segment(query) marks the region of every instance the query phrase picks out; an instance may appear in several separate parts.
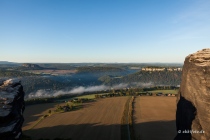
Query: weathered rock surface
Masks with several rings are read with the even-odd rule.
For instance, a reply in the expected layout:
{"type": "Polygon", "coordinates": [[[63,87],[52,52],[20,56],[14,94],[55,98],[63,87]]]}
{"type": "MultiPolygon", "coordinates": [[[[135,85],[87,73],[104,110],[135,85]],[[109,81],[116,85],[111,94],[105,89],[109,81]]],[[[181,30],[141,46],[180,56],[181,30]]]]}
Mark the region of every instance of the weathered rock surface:
{"type": "Polygon", "coordinates": [[[19,80],[11,79],[7,80],[3,79],[0,79],[0,140],[11,140],[20,139],[22,132],[21,128],[24,120],[23,115],[24,107],[25,109],[24,102],[24,93],[23,88],[19,80]]]}
{"type": "Polygon", "coordinates": [[[186,57],[184,64],[182,75],[182,80],[180,89],[178,99],[176,118],[177,129],[178,133],[175,139],[176,140],[186,140],[190,139],[195,140],[210,140],[210,49],[204,49],[202,50],[197,52],[186,57]]]}

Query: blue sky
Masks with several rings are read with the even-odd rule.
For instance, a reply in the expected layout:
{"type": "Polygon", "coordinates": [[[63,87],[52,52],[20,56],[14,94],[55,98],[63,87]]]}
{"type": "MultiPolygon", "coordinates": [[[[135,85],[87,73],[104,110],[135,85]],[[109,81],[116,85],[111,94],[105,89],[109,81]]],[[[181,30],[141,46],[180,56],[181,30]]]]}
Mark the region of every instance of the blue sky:
{"type": "Polygon", "coordinates": [[[122,62],[126,63],[133,62],[139,63],[144,62],[175,62],[182,63],[187,55],[195,52],[204,48],[210,48],[210,0],[116,0],[17,0],[0,0],[0,61],[25,62],[54,62],[59,63],[82,62],[122,62]]]}

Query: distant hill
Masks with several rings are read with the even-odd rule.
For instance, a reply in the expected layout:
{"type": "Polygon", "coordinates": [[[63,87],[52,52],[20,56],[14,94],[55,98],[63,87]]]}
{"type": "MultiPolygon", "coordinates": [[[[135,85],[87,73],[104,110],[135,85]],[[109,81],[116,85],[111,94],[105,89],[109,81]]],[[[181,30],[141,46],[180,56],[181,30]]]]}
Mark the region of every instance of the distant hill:
{"type": "Polygon", "coordinates": [[[92,67],[94,66],[84,66],[86,67],[81,67],[77,68],[78,72],[92,72],[90,73],[95,72],[99,72],[114,71],[124,71],[124,69],[115,67],[105,67],[101,66],[103,67],[99,66],[94,67],[96,66],[92,67]]]}
{"type": "Polygon", "coordinates": [[[20,66],[22,64],[13,62],[4,61],[0,61],[0,67],[9,67],[13,66],[11,67],[16,66],[20,66]]]}
{"type": "Polygon", "coordinates": [[[14,64],[19,65],[21,64],[13,62],[5,61],[0,61],[0,64],[14,64]]]}
{"type": "Polygon", "coordinates": [[[28,63],[23,63],[22,66],[21,66],[16,69],[21,70],[42,70],[45,68],[38,66],[40,65],[28,63]]]}

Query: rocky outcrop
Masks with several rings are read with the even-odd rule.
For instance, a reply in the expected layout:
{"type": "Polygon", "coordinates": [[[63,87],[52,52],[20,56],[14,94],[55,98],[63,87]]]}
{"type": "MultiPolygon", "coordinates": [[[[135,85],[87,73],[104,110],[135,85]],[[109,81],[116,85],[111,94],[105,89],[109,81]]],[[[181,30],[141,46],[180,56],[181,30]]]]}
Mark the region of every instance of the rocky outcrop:
{"type": "Polygon", "coordinates": [[[178,101],[177,108],[176,116],[177,132],[178,132],[176,137],[175,140],[210,140],[210,49],[204,49],[202,50],[197,52],[186,57],[184,64],[182,75],[182,80],[178,98],[177,101],[178,101]]]}
{"type": "Polygon", "coordinates": [[[38,70],[42,70],[43,68],[44,67],[40,67],[40,66],[36,64],[25,63],[24,62],[20,68],[25,69],[29,69],[38,70]]]}
{"type": "Polygon", "coordinates": [[[19,140],[22,134],[22,132],[21,128],[24,120],[23,116],[24,106],[24,93],[23,88],[19,80],[12,79],[6,80],[2,79],[4,80],[0,80],[0,140],[15,140],[15,139],[19,140]]]}

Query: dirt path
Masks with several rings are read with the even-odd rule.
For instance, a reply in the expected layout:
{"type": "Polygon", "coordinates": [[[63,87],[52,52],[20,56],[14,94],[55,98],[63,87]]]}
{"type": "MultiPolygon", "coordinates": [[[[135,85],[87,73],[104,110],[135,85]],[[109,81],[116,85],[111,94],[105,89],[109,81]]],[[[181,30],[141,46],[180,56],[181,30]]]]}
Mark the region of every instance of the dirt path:
{"type": "Polygon", "coordinates": [[[128,98],[129,97],[116,97],[114,98],[108,98],[102,99],[92,103],[87,104],[83,109],[75,111],[57,114],[48,117],[32,129],[24,132],[24,134],[32,137],[33,139],[46,138],[54,139],[55,138],[72,138],[72,140],[109,140],[120,140],[121,136],[120,130],[121,126],[121,120],[124,109],[124,106],[128,98]]]}
{"type": "Polygon", "coordinates": [[[137,140],[171,140],[175,137],[176,133],[175,117],[176,109],[176,97],[138,97],[135,99],[134,110],[134,117],[133,115],[134,121],[134,127],[135,133],[137,140]]]}
{"type": "Polygon", "coordinates": [[[121,140],[130,140],[131,138],[130,133],[130,129],[129,125],[130,127],[129,123],[132,116],[129,116],[133,114],[129,114],[131,113],[129,111],[133,108],[130,108],[130,102],[134,101],[133,100],[132,96],[131,98],[130,96],[125,104],[124,109],[124,110],[121,123],[121,140]]]}

